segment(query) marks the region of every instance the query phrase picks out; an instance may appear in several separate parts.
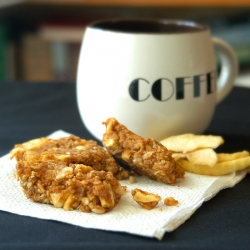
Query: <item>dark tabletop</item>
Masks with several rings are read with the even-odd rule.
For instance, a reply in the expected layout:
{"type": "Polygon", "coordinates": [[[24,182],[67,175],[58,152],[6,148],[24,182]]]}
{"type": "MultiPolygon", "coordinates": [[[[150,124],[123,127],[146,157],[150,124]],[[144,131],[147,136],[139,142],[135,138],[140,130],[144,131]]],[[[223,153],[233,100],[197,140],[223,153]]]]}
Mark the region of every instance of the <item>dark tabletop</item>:
{"type": "MultiPolygon", "coordinates": [[[[205,203],[183,224],[173,232],[167,233],[161,241],[153,238],[148,238],[122,233],[89,229],[83,228],[54,221],[44,220],[22,216],[0,211],[0,249],[110,249],[168,249],[250,249],[250,175],[248,174],[241,182],[234,187],[220,191],[215,197],[205,203]]],[[[27,83],[23,82],[9,83],[0,82],[0,156],[7,154],[14,144],[21,143],[28,140],[47,135],[57,130],[61,129],[87,139],[94,139],[81,122],[76,103],[76,88],[74,83],[27,83]]],[[[228,97],[218,105],[213,120],[205,133],[222,135],[226,142],[217,150],[223,152],[231,152],[245,150],[250,150],[250,89],[235,87],[228,97]]]]}

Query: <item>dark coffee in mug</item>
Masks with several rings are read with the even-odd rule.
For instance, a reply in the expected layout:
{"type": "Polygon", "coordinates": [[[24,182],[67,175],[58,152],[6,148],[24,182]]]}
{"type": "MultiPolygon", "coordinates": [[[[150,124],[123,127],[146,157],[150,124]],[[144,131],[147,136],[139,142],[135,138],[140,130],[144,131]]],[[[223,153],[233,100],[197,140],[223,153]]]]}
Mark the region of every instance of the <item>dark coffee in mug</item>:
{"type": "Polygon", "coordinates": [[[187,21],[182,21],[160,20],[109,20],[107,21],[94,23],[89,27],[96,29],[106,30],[119,32],[140,33],[166,33],[175,34],[182,33],[197,32],[210,29],[205,25],[193,22],[187,21]]]}

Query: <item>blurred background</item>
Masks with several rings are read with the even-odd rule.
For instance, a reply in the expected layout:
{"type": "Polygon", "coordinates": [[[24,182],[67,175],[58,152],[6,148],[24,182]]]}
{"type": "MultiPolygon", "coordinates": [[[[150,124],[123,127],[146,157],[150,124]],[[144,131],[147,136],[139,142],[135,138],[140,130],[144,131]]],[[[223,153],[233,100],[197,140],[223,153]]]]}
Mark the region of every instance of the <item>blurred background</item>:
{"type": "Polygon", "coordinates": [[[223,39],[229,43],[234,49],[237,55],[240,65],[240,70],[241,84],[248,81],[250,73],[250,0],[164,0],[107,0],[0,0],[0,85],[2,81],[58,82],[60,83],[69,82],[76,83],[76,71],[81,42],[85,28],[88,23],[99,19],[112,18],[152,18],[192,20],[202,22],[210,26],[212,35],[223,39]]]}

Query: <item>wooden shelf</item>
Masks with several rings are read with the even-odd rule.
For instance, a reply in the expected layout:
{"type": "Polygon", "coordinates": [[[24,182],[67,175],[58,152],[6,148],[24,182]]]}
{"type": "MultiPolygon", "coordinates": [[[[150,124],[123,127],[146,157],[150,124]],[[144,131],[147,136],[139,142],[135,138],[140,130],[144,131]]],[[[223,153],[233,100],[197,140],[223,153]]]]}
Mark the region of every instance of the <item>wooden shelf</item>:
{"type": "Polygon", "coordinates": [[[56,4],[63,5],[61,4],[74,5],[92,5],[99,6],[157,6],[174,6],[178,7],[189,6],[250,6],[250,1],[248,0],[236,0],[238,1],[232,0],[26,0],[28,1],[23,1],[25,2],[35,4],[56,4]]]}
{"type": "Polygon", "coordinates": [[[110,6],[114,7],[118,6],[135,7],[165,7],[169,6],[174,7],[233,7],[237,7],[250,6],[250,0],[236,0],[238,1],[232,0],[2,0],[0,5],[4,6],[16,4],[20,4],[43,5],[69,5],[71,6],[75,5],[82,6],[110,6]]]}

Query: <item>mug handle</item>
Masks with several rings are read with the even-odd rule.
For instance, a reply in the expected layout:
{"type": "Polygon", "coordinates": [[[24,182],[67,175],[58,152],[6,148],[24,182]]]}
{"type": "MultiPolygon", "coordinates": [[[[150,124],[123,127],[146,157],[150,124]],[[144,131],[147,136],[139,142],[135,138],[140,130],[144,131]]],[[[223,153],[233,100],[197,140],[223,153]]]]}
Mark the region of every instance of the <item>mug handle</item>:
{"type": "Polygon", "coordinates": [[[238,73],[238,61],[236,55],[234,51],[229,44],[228,44],[220,39],[212,37],[212,41],[215,49],[219,56],[221,60],[221,70],[217,80],[216,102],[218,103],[222,101],[229,93],[233,87],[235,79],[238,73]]]}

